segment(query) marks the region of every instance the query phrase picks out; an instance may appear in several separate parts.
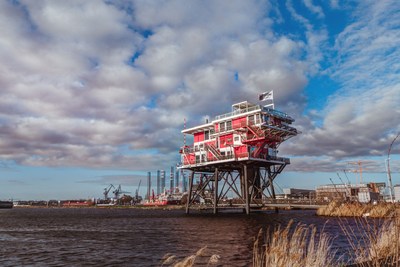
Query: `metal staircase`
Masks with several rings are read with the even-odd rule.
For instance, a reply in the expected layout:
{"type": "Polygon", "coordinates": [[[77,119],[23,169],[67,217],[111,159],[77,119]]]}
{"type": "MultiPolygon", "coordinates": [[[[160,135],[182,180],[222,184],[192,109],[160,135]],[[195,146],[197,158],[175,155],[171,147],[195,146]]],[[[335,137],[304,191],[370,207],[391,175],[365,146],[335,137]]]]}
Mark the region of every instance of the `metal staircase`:
{"type": "Polygon", "coordinates": [[[223,155],[220,152],[216,147],[214,144],[210,143],[209,144],[205,144],[205,150],[211,152],[211,153],[217,160],[221,160],[223,159],[223,155]]]}

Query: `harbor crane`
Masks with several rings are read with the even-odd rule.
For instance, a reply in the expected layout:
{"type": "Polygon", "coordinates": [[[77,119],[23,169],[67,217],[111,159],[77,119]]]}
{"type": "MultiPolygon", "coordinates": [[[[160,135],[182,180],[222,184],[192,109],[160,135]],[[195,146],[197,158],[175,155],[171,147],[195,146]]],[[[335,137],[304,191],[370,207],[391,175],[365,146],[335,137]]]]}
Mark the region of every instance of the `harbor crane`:
{"type": "Polygon", "coordinates": [[[142,198],[143,197],[139,196],[139,191],[141,183],[141,181],[140,179],[138,186],[138,187],[135,192],[135,194],[134,203],[138,203],[141,202],[142,198]]]}
{"type": "Polygon", "coordinates": [[[120,195],[125,193],[129,193],[131,192],[123,191],[120,184],[118,187],[119,188],[116,188],[113,192],[114,195],[116,200],[118,200],[120,195]]]}
{"type": "Polygon", "coordinates": [[[104,200],[108,200],[108,195],[109,191],[113,188],[115,189],[115,188],[111,183],[108,187],[104,188],[104,193],[103,191],[104,196],[104,200]]]}
{"type": "Polygon", "coordinates": [[[363,182],[362,176],[363,170],[362,164],[366,162],[364,161],[360,161],[361,160],[357,161],[352,161],[348,162],[348,164],[353,165],[358,165],[358,170],[351,171],[354,172],[358,172],[360,174],[360,178],[359,183],[362,184],[363,182]]]}

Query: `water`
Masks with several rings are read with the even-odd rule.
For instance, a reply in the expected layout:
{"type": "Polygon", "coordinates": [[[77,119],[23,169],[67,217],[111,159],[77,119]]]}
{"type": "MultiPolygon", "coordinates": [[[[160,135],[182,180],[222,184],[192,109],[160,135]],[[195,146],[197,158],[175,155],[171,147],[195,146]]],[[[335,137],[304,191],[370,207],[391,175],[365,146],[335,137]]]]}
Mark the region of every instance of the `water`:
{"type": "Polygon", "coordinates": [[[196,212],[187,216],[183,210],[106,209],[84,208],[69,209],[23,208],[15,208],[10,210],[0,210],[0,266],[160,266],[164,255],[170,253],[182,258],[193,254],[202,247],[207,246],[207,254],[219,254],[219,266],[250,266],[252,259],[252,250],[254,239],[260,228],[273,227],[279,224],[286,225],[292,218],[295,223],[300,222],[308,225],[313,224],[324,229],[334,237],[333,244],[334,248],[343,249],[348,247],[346,239],[341,233],[337,219],[329,219],[315,216],[315,211],[282,211],[278,214],[271,212],[258,213],[249,215],[234,213],[226,213],[215,215],[196,212]]]}

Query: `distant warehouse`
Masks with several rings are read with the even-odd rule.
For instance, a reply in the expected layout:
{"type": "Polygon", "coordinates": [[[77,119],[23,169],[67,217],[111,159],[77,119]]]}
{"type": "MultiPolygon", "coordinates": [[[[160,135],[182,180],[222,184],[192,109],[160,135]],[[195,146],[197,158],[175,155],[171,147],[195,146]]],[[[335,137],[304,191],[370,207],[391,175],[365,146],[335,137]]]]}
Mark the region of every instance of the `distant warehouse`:
{"type": "Polygon", "coordinates": [[[375,201],[383,200],[384,190],[387,184],[383,183],[370,183],[366,184],[338,184],[324,185],[317,187],[316,192],[316,199],[319,201],[330,201],[334,200],[345,201],[358,201],[363,203],[367,203],[375,201]]]}
{"type": "Polygon", "coordinates": [[[290,188],[284,188],[283,191],[285,200],[286,199],[294,199],[315,198],[315,190],[304,189],[290,188]]]}

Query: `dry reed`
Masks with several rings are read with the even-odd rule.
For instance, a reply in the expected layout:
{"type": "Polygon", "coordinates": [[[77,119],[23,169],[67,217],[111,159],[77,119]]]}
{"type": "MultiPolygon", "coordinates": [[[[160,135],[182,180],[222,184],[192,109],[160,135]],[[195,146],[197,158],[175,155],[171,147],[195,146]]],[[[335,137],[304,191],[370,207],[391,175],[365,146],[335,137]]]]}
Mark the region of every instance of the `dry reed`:
{"type": "Polygon", "coordinates": [[[207,246],[205,246],[197,251],[195,254],[191,255],[179,260],[176,256],[170,254],[166,254],[163,258],[163,261],[161,265],[162,266],[184,267],[188,267],[195,266],[195,262],[202,266],[210,266],[215,265],[219,263],[220,256],[216,254],[209,255],[207,246]]]}
{"type": "Polygon", "coordinates": [[[299,224],[292,230],[292,220],[284,229],[280,226],[271,233],[268,229],[265,235],[261,229],[254,243],[253,254],[253,267],[260,267],[264,266],[273,267],[282,267],[287,266],[300,267],[307,266],[311,267],[322,266],[337,266],[337,262],[334,261],[334,253],[331,249],[331,240],[329,236],[322,232],[318,237],[316,227],[312,226],[308,227],[304,225],[299,224]]]}
{"type": "MultiPolygon", "coordinates": [[[[331,247],[332,238],[322,230],[318,234],[316,226],[307,226],[300,224],[294,226],[292,221],[285,227],[279,226],[271,232],[269,228],[265,233],[261,228],[255,240],[253,246],[253,267],[284,267],[288,266],[297,267],[341,266],[358,267],[400,266],[400,212],[396,210],[394,205],[363,205],[355,202],[350,205],[339,203],[334,203],[327,206],[324,212],[330,212],[330,214],[347,214],[342,216],[361,216],[351,224],[345,219],[341,219],[340,224],[342,230],[347,239],[350,246],[346,261],[350,265],[345,265],[344,255],[335,256],[336,252],[331,247]],[[365,218],[360,217],[365,213],[369,213],[371,217],[386,217],[381,220],[365,218]]],[[[220,255],[214,254],[209,256],[207,247],[203,247],[194,254],[183,259],[179,260],[174,255],[168,254],[163,258],[162,266],[187,267],[196,265],[207,266],[219,264],[220,255]]]]}
{"type": "Polygon", "coordinates": [[[340,225],[350,245],[351,253],[349,253],[350,259],[354,264],[350,266],[366,267],[395,266],[400,266],[399,257],[400,240],[399,237],[399,216],[397,216],[392,218],[381,221],[375,221],[371,222],[369,219],[363,218],[356,220],[356,225],[352,226],[345,220],[341,221],[340,225]]]}
{"type": "Polygon", "coordinates": [[[318,209],[317,211],[317,215],[324,216],[329,216],[352,217],[359,217],[366,216],[376,218],[390,217],[394,214],[396,207],[394,204],[389,203],[367,204],[357,203],[359,202],[349,203],[347,202],[343,203],[332,201],[331,203],[318,209]]]}

